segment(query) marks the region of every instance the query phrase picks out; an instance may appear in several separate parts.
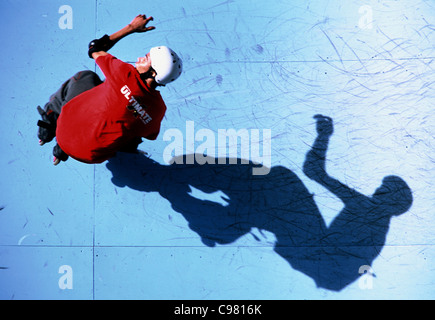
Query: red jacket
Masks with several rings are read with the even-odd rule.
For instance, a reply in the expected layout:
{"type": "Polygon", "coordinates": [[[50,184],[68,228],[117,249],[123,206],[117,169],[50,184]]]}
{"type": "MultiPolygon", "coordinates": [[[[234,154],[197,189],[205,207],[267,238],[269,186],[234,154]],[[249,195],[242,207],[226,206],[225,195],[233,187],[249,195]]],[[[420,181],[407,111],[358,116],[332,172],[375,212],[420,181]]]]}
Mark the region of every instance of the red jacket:
{"type": "Polygon", "coordinates": [[[107,79],[102,84],[87,91],[74,98],[63,107],[58,121],[56,134],[57,142],[64,152],[76,160],[88,163],[100,163],[114,156],[116,152],[135,137],[142,137],[152,140],[156,139],[160,130],[160,125],[166,111],[166,106],[159,92],[150,88],[141,79],[135,67],[108,54],[97,58],[96,61],[107,79]]]}

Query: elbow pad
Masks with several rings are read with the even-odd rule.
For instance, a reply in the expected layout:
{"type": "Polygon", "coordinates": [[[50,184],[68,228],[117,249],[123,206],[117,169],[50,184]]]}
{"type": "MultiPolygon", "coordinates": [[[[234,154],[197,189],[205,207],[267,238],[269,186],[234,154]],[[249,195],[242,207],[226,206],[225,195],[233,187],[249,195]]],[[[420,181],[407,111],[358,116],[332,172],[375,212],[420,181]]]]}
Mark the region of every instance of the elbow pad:
{"type": "Polygon", "coordinates": [[[110,38],[107,34],[102,37],[103,38],[98,39],[95,39],[90,42],[88,46],[89,50],[88,51],[88,55],[91,59],[92,57],[92,53],[102,51],[106,52],[112,48],[114,44],[112,40],[110,40],[110,38]]]}

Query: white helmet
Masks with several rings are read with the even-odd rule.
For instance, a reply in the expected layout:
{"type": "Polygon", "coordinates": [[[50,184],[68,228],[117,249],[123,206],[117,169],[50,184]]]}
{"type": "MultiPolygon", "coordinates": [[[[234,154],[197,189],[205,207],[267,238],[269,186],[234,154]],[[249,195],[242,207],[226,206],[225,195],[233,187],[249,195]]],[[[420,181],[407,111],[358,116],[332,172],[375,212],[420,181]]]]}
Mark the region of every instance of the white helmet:
{"type": "Polygon", "coordinates": [[[174,51],[169,48],[165,46],[152,47],[150,51],[151,64],[152,68],[156,71],[157,74],[155,78],[156,82],[161,85],[165,85],[177,79],[181,75],[182,71],[182,61],[174,51]]]}

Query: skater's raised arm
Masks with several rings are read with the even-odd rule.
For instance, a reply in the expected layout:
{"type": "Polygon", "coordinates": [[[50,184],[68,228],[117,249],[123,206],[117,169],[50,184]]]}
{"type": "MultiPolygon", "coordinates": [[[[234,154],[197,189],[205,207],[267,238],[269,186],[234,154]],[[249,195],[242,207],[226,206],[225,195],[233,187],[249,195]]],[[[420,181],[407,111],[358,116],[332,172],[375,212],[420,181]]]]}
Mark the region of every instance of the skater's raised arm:
{"type": "Polygon", "coordinates": [[[147,26],[148,23],[154,19],[151,16],[147,18],[146,15],[138,15],[126,26],[118,31],[109,36],[110,35],[105,34],[102,38],[91,41],[89,45],[89,49],[88,54],[90,58],[96,59],[100,56],[107,55],[107,51],[108,51],[120,40],[130,34],[135,33],[141,33],[156,29],[154,26],[147,26]]]}

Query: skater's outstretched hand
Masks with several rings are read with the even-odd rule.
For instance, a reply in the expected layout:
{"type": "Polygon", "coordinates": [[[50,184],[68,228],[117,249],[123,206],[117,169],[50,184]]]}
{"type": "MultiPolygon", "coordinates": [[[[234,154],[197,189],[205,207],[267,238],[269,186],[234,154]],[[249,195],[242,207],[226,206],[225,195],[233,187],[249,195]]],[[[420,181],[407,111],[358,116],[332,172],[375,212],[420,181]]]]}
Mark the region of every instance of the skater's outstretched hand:
{"type": "Polygon", "coordinates": [[[331,136],[333,133],[333,122],[331,118],[329,117],[318,114],[313,117],[313,118],[317,120],[316,129],[319,136],[331,136]]]}
{"type": "Polygon", "coordinates": [[[142,14],[140,14],[134,18],[130,24],[130,25],[133,30],[133,32],[141,33],[146,32],[152,30],[156,29],[154,28],[156,27],[152,26],[147,27],[147,24],[151,21],[153,21],[153,17],[151,16],[147,18],[146,15],[142,14]]]}
{"type": "Polygon", "coordinates": [[[124,27],[120,30],[110,35],[111,36],[106,35],[99,39],[96,39],[90,42],[88,54],[90,58],[96,59],[100,56],[104,56],[107,55],[107,51],[111,49],[118,41],[131,34],[136,33],[141,33],[149,31],[156,28],[153,26],[146,27],[148,23],[153,20],[153,17],[147,17],[141,14],[135,17],[131,22],[131,23],[124,27]]]}

